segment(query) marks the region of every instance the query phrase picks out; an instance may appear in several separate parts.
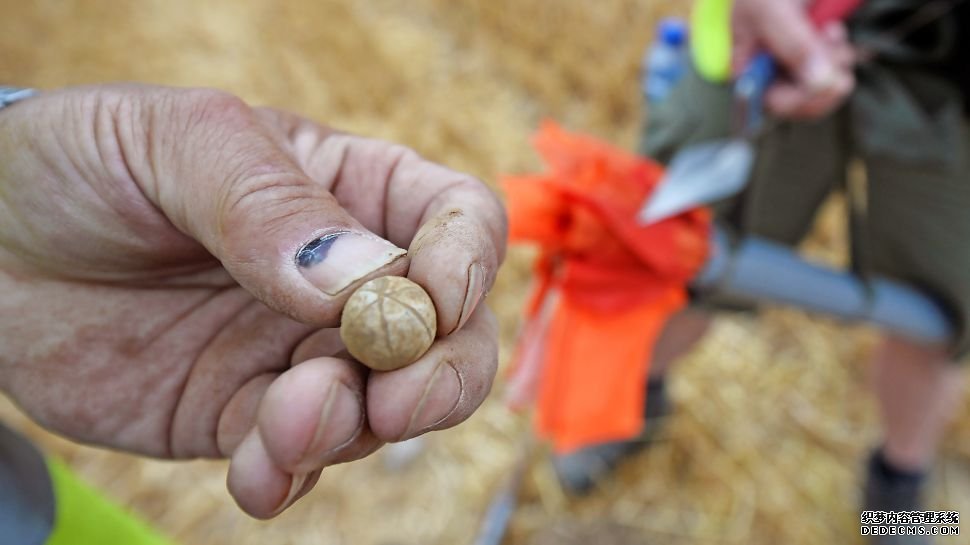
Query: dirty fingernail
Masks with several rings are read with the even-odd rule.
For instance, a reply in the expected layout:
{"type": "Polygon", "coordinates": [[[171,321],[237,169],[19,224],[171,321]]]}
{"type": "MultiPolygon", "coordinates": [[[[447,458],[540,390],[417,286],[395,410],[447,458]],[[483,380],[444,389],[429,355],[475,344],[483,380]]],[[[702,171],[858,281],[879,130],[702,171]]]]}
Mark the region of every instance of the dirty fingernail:
{"type": "Polygon", "coordinates": [[[306,454],[297,466],[297,470],[309,472],[318,469],[327,463],[329,458],[355,439],[363,429],[363,410],[362,399],[343,384],[336,381],[330,388],[322,407],[319,423],[306,454]]]}
{"type": "Polygon", "coordinates": [[[377,236],[351,231],[338,231],[320,237],[309,242],[300,249],[296,256],[296,262],[302,274],[309,282],[328,295],[337,295],[351,284],[406,255],[406,251],[377,236]]]}
{"type": "Polygon", "coordinates": [[[410,439],[438,425],[452,414],[458,407],[462,394],[462,383],[459,375],[453,367],[446,363],[442,363],[436,369],[424,390],[412,415],[407,429],[400,440],[410,439]]]}
{"type": "Polygon", "coordinates": [[[486,275],[483,266],[478,263],[474,263],[468,267],[468,281],[465,295],[459,320],[457,325],[453,331],[460,329],[475,310],[484,293],[486,275]]]}

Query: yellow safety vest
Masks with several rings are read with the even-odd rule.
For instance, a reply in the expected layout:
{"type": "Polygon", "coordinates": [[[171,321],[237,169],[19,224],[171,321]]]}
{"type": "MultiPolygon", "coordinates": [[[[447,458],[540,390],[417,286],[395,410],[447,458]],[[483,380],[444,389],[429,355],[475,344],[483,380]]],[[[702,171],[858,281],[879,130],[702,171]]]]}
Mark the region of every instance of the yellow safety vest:
{"type": "Polygon", "coordinates": [[[732,0],[696,0],[691,16],[691,52],[694,65],[699,74],[710,82],[726,82],[731,76],[731,53],[732,49],[731,20],[732,0]]]}

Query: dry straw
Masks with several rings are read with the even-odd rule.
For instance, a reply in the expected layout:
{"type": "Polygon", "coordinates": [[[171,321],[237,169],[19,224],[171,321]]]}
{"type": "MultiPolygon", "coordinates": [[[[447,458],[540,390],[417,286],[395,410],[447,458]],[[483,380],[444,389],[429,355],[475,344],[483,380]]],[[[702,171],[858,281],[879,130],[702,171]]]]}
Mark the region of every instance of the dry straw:
{"type": "MultiPolygon", "coordinates": [[[[44,87],[107,80],[133,80],[226,88],[253,102],[289,108],[346,129],[409,143],[427,156],[493,181],[498,174],[539,168],[527,140],[541,117],[555,117],[568,126],[632,148],[638,129],[637,63],[659,16],[683,11],[687,2],[634,0],[571,2],[560,0],[356,0],[111,2],[106,0],[76,0],[69,2],[20,2],[0,9],[0,72],[9,82],[44,87]]],[[[547,465],[539,457],[528,474],[507,544],[533,543],[810,545],[854,542],[857,526],[858,465],[877,435],[873,404],[864,391],[863,361],[872,340],[868,333],[812,319],[796,312],[771,310],[759,316],[722,316],[708,339],[680,365],[671,385],[676,408],[664,441],[622,469],[617,478],[587,500],[569,500],[561,494],[547,465]]],[[[37,430],[6,405],[0,416],[27,431],[53,453],[66,459],[80,474],[184,544],[253,545],[273,544],[454,545],[470,542],[493,489],[514,465],[524,419],[507,413],[495,395],[471,421],[453,431],[432,436],[428,452],[406,470],[385,471],[379,458],[326,470],[317,489],[279,520],[260,524],[240,514],[224,490],[224,462],[166,463],[76,446],[37,430]]],[[[970,513],[970,441],[966,421],[957,424],[945,448],[931,505],[970,513]]],[[[503,358],[508,356],[529,277],[527,250],[514,250],[488,301],[502,318],[503,358]]],[[[809,246],[814,255],[833,260],[844,254],[840,208],[837,202],[827,209],[809,246]]]]}

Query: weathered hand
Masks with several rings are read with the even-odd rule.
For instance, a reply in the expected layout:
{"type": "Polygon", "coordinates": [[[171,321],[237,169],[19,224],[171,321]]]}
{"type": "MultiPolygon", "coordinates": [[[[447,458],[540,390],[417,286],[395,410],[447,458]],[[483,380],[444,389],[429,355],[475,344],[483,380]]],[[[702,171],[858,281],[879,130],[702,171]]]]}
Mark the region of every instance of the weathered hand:
{"type": "Polygon", "coordinates": [[[855,54],[842,23],[834,23],[819,31],[814,28],[806,12],[807,1],[799,0],[735,0],[732,22],[734,39],[734,59],[736,71],[741,69],[759,49],[765,49],[777,59],[790,75],[789,79],[781,79],[770,88],[765,99],[769,110],[778,115],[791,118],[814,118],[824,116],[838,107],[854,88],[853,69],[855,54]]]}
{"type": "Polygon", "coordinates": [[[76,440],[164,458],[232,457],[227,486],[242,508],[257,518],[275,516],[312,487],[323,467],[367,456],[384,443],[455,425],[468,417],[486,396],[496,369],[497,334],[493,316],[480,301],[492,283],[505,248],[505,214],[493,194],[479,181],[426,161],[404,147],[336,132],[284,112],[251,107],[223,92],[122,85],[68,89],[27,99],[0,113],[0,387],[41,424],[76,440]],[[371,372],[342,353],[336,327],[344,300],[363,279],[403,273],[429,291],[437,307],[439,338],[426,355],[408,368],[388,373],[371,372]]]}

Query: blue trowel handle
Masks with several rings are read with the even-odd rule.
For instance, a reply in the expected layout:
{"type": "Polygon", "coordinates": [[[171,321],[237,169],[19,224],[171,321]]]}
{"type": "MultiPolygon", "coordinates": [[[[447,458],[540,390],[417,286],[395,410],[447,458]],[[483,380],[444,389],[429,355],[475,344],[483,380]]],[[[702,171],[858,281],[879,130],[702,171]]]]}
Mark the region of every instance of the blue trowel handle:
{"type": "Polygon", "coordinates": [[[744,135],[749,136],[760,129],[764,120],[764,98],[767,90],[777,74],[777,65],[769,53],[758,53],[749,63],[737,79],[734,86],[734,96],[743,113],[742,128],[744,135]]]}

